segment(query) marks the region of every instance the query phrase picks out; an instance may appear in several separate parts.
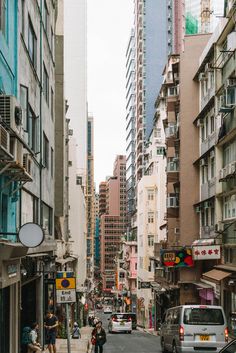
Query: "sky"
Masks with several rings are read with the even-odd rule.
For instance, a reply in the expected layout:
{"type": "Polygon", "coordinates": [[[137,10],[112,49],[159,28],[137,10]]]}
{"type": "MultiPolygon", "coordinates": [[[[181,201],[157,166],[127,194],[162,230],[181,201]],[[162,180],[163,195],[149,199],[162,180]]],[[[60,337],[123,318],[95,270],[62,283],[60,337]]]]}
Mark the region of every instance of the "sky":
{"type": "Polygon", "coordinates": [[[88,0],[88,110],[93,113],[95,126],[94,135],[94,167],[96,187],[97,189],[100,182],[113,173],[113,164],[117,154],[125,154],[125,122],[126,112],[125,108],[126,104],[125,97],[125,54],[133,22],[133,0],[88,0]]]}

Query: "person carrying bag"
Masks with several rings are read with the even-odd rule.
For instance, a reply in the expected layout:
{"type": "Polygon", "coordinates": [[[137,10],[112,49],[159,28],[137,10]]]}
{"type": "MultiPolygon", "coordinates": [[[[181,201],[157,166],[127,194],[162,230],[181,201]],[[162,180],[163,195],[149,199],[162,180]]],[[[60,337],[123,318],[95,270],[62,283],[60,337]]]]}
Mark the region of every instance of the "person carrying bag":
{"type": "Polygon", "coordinates": [[[103,346],[106,342],[106,335],[105,331],[102,326],[102,322],[100,321],[99,320],[96,324],[96,326],[92,332],[92,335],[91,342],[95,347],[95,353],[103,353],[103,346]]]}

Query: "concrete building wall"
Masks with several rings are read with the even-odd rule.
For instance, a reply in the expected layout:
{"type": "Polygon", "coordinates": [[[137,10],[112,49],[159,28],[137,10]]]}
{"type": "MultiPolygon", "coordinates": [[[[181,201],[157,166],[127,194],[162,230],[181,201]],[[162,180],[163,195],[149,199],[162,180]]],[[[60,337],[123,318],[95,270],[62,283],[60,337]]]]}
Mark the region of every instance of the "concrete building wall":
{"type": "Polygon", "coordinates": [[[65,50],[64,54],[65,58],[65,95],[69,102],[69,106],[68,115],[71,120],[71,125],[74,130],[74,136],[76,137],[78,146],[77,155],[77,161],[80,172],[83,176],[83,184],[85,185],[86,181],[87,157],[87,0],[68,0],[64,2],[64,13],[65,25],[64,29],[65,37],[65,50]]]}
{"type": "MultiPolygon", "coordinates": [[[[199,224],[197,215],[194,208],[194,204],[198,202],[199,198],[199,179],[198,170],[192,163],[197,160],[199,153],[199,138],[197,129],[194,126],[193,122],[198,114],[199,108],[198,84],[188,77],[193,77],[198,65],[199,58],[206,44],[209,39],[209,35],[198,35],[196,36],[185,36],[185,50],[180,57],[180,98],[181,102],[180,109],[180,120],[181,118],[180,131],[181,140],[180,147],[180,233],[180,241],[181,245],[191,245],[194,239],[199,238],[199,224]],[[192,58],[190,62],[188,58],[190,54],[192,58]],[[186,193],[186,190],[191,190],[191,193],[186,193]]],[[[191,269],[184,269],[180,271],[180,280],[189,280],[192,274],[194,281],[198,275],[195,268],[191,269]]]]}

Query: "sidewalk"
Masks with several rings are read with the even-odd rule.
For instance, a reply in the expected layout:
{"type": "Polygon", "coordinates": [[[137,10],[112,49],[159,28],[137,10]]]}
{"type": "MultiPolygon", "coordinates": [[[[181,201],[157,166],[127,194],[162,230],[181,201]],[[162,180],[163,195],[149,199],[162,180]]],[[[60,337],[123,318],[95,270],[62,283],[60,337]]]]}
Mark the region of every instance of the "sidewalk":
{"type": "Polygon", "coordinates": [[[159,331],[155,331],[154,328],[148,329],[140,327],[137,327],[137,328],[139,331],[147,333],[152,335],[159,336],[159,331]]]}
{"type": "MultiPolygon", "coordinates": [[[[85,353],[90,352],[90,341],[92,328],[88,326],[81,328],[81,339],[71,339],[71,353],[85,353]]],[[[67,353],[67,340],[65,339],[57,339],[56,344],[57,349],[57,353],[67,353]]]]}

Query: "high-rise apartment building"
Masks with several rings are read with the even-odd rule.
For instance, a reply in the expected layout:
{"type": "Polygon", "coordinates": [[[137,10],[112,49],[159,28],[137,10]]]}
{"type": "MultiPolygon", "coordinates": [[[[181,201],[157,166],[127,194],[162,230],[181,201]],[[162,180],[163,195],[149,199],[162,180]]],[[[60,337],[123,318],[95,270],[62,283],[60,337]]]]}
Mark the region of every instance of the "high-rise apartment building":
{"type": "Polygon", "coordinates": [[[101,273],[103,285],[103,289],[110,291],[115,287],[115,280],[116,268],[115,259],[121,244],[122,236],[126,230],[126,156],[118,155],[115,160],[113,172],[113,176],[108,178],[107,183],[100,183],[100,191],[103,193],[100,196],[100,204],[104,206],[104,199],[106,199],[105,206],[105,214],[100,208],[100,217],[101,263],[101,273]]]}
{"type": "Polygon", "coordinates": [[[88,277],[92,276],[93,269],[94,253],[94,247],[95,225],[95,201],[94,178],[94,123],[93,116],[89,114],[87,125],[87,174],[86,195],[85,193],[86,200],[87,222],[87,273],[88,277]]]}

